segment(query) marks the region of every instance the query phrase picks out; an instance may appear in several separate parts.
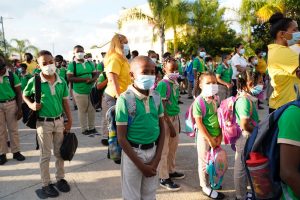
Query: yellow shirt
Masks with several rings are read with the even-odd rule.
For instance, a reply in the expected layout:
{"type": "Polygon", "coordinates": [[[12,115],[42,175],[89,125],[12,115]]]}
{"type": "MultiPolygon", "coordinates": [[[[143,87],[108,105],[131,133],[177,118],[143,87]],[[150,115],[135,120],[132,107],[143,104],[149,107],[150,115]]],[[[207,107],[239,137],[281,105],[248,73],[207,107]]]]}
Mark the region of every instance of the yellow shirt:
{"type": "Polygon", "coordinates": [[[33,61],[30,62],[32,63],[28,63],[25,61],[26,62],[22,62],[27,65],[27,72],[31,74],[32,74],[33,71],[37,66],[38,65],[37,62],[33,61]]]}
{"type": "Polygon", "coordinates": [[[266,61],[264,59],[260,58],[258,58],[258,63],[256,67],[256,69],[259,73],[264,74],[266,73],[267,65],[266,61]]]}
{"type": "Polygon", "coordinates": [[[294,90],[294,84],[298,84],[300,88],[300,80],[296,75],[295,71],[299,65],[299,55],[293,51],[288,47],[276,44],[272,44],[268,46],[269,50],[268,55],[268,72],[271,78],[271,84],[274,90],[270,98],[269,103],[270,108],[276,109],[287,103],[296,99],[296,94],[294,90]]]}
{"type": "MultiPolygon", "coordinates": [[[[105,70],[106,74],[111,73],[118,75],[117,81],[118,81],[120,89],[121,94],[122,93],[126,91],[128,86],[131,84],[131,80],[129,72],[130,72],[130,68],[129,64],[127,60],[123,59],[118,55],[117,54],[113,54],[107,59],[109,59],[105,67],[105,70]]],[[[105,90],[105,93],[113,97],[117,96],[116,95],[116,93],[114,85],[109,81],[105,90]]]]}

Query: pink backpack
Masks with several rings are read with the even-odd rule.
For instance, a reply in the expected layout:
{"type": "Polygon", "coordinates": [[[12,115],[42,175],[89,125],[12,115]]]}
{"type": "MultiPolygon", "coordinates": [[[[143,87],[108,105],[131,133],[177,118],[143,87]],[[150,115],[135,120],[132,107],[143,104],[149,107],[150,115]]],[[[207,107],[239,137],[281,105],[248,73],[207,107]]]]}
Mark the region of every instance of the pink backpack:
{"type": "Polygon", "coordinates": [[[171,86],[168,80],[164,79],[163,79],[161,80],[157,83],[155,83],[151,89],[154,90],[156,89],[159,83],[159,82],[163,82],[166,83],[167,88],[166,97],[166,98],[168,101],[168,103],[171,95],[171,86]]]}
{"type": "Polygon", "coordinates": [[[187,111],[185,115],[185,132],[188,136],[193,137],[195,137],[196,133],[196,129],[197,127],[194,116],[193,115],[193,106],[195,102],[199,102],[200,108],[201,106],[202,118],[204,118],[206,114],[206,108],[205,103],[201,96],[199,95],[190,106],[187,111]]]}
{"type": "MultiPolygon", "coordinates": [[[[234,97],[232,96],[222,101],[220,106],[217,111],[218,115],[218,119],[222,132],[225,144],[235,144],[236,140],[239,138],[242,131],[236,120],[236,116],[235,114],[234,107],[235,103],[241,96],[234,97]]],[[[250,101],[251,111],[250,115],[252,115],[253,108],[252,107],[252,102],[247,96],[243,96],[245,97],[250,101]]]]}

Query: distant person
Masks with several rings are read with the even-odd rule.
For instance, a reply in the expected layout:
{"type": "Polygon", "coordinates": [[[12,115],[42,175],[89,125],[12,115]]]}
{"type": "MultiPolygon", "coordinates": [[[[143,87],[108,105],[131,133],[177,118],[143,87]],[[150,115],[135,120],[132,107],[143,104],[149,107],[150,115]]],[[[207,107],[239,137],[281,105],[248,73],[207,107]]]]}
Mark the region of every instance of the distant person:
{"type": "Polygon", "coordinates": [[[139,52],[137,50],[133,50],[135,51],[132,51],[131,55],[132,53],[132,59],[133,59],[138,56],[139,56],[139,52]]]}
{"type": "Polygon", "coordinates": [[[276,13],[271,17],[269,21],[271,25],[270,32],[271,36],[275,41],[275,43],[268,46],[268,70],[271,80],[271,84],[274,90],[269,100],[269,112],[272,112],[276,109],[287,103],[296,99],[296,94],[294,91],[294,85],[297,84],[300,88],[300,75],[299,58],[299,54],[290,49],[289,46],[294,44],[300,41],[300,34],[298,28],[298,24],[294,20],[290,18],[286,18],[280,13],[276,13]]]}
{"type": "Polygon", "coordinates": [[[97,134],[98,133],[95,127],[95,110],[90,102],[89,95],[93,86],[97,79],[97,75],[95,67],[92,62],[86,62],[84,59],[84,49],[81,45],[76,45],[73,50],[75,56],[75,60],[68,65],[67,75],[69,82],[73,83],[73,92],[76,103],[78,107],[78,112],[81,129],[83,135],[97,134]]]}
{"type": "Polygon", "coordinates": [[[193,92],[194,83],[195,77],[194,79],[193,65],[193,61],[195,57],[194,55],[191,55],[187,65],[186,70],[185,70],[187,75],[188,89],[188,99],[193,99],[193,95],[192,91],[193,92]]]}
{"type": "Polygon", "coordinates": [[[194,98],[198,96],[200,94],[199,81],[199,77],[202,75],[200,74],[205,72],[205,65],[204,60],[206,56],[206,52],[205,48],[201,47],[198,52],[198,55],[194,58],[193,63],[194,79],[194,85],[193,94],[194,98]]]}
{"type": "Polygon", "coordinates": [[[256,71],[257,71],[264,76],[265,76],[267,69],[267,64],[265,58],[266,60],[266,52],[263,51],[259,49],[258,48],[255,52],[258,60],[258,62],[256,66],[256,71]]]}
{"type": "Polygon", "coordinates": [[[7,65],[3,56],[0,56],[0,81],[1,79],[0,86],[0,165],[4,165],[7,161],[6,155],[9,151],[7,141],[9,133],[10,143],[10,150],[13,155],[13,159],[15,159],[18,161],[24,161],[25,157],[20,153],[20,145],[18,129],[18,120],[22,118],[22,110],[21,106],[22,102],[21,86],[20,81],[17,75],[13,73],[8,71],[6,67],[7,65]],[[10,84],[9,77],[12,74],[13,81],[13,85],[10,84]]]}
{"type": "Polygon", "coordinates": [[[70,186],[66,180],[65,181],[64,161],[61,157],[60,152],[60,148],[63,142],[64,136],[64,132],[69,134],[72,124],[72,117],[69,106],[68,99],[68,88],[66,83],[56,72],[56,68],[54,59],[49,51],[43,50],[38,53],[38,61],[42,71],[40,75],[41,81],[41,103],[31,102],[29,97],[35,94],[35,78],[31,78],[23,92],[23,99],[30,109],[38,112],[38,118],[36,126],[37,134],[37,138],[40,148],[40,167],[42,183],[43,184],[42,189],[43,194],[47,197],[56,197],[60,195],[51,182],[49,167],[51,156],[51,150],[53,146],[53,152],[56,159],[55,165],[56,169],[56,181],[55,185],[58,190],[62,192],[70,192],[70,186]],[[64,111],[68,119],[67,123],[65,125],[62,115],[64,111]],[[51,86],[52,90],[49,90],[51,86]]]}
{"type": "Polygon", "coordinates": [[[232,96],[236,96],[237,92],[237,75],[242,72],[245,71],[247,66],[248,66],[248,62],[247,61],[244,57],[245,52],[245,48],[244,48],[243,44],[239,43],[235,46],[235,53],[231,60],[232,60],[231,67],[232,65],[233,72],[232,79],[234,86],[233,84],[232,91],[232,96]]]}
{"type": "Polygon", "coordinates": [[[28,82],[32,77],[32,75],[27,72],[27,65],[25,63],[21,63],[20,66],[18,75],[21,83],[21,90],[23,91],[25,88],[28,82]]]}
{"type": "Polygon", "coordinates": [[[248,64],[249,62],[248,67],[249,67],[254,70],[256,70],[257,64],[258,66],[258,60],[256,56],[250,56],[248,59],[248,64]]]}
{"type": "Polygon", "coordinates": [[[28,73],[32,74],[34,70],[37,66],[38,65],[37,62],[36,63],[33,59],[33,55],[30,53],[25,53],[24,56],[25,61],[23,62],[27,65],[27,69],[28,73]]]}
{"type": "Polygon", "coordinates": [[[150,90],[151,86],[154,84],[155,76],[155,65],[147,56],[138,56],[131,63],[131,76],[134,81],[134,83],[128,87],[127,92],[133,93],[136,105],[135,116],[132,123],[128,125],[129,117],[129,112],[126,104],[129,103],[128,97],[126,95],[122,95],[118,98],[116,108],[116,120],[119,144],[122,148],[121,177],[122,195],[123,199],[147,199],[152,200],[156,199],[156,192],[158,185],[158,174],[157,170],[161,157],[162,151],[164,144],[164,131],[163,120],[164,114],[162,102],[158,93],[150,90]],[[150,104],[146,106],[145,101],[150,104]]]}
{"type": "Polygon", "coordinates": [[[55,64],[57,69],[56,73],[62,78],[65,80],[67,80],[67,68],[63,66],[63,63],[64,59],[62,55],[57,55],[56,57],[55,55],[54,61],[55,59],[55,64]]]}

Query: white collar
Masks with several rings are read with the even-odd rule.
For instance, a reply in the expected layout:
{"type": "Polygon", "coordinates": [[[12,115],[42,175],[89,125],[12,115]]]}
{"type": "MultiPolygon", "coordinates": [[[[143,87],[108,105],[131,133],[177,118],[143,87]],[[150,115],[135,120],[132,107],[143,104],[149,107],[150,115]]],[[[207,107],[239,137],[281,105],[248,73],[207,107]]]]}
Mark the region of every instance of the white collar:
{"type": "Polygon", "coordinates": [[[133,85],[133,84],[129,86],[129,89],[132,90],[132,91],[139,100],[141,100],[149,98],[151,96],[153,96],[153,94],[152,90],[149,90],[149,96],[147,96],[139,92],[133,85]]]}
{"type": "MultiPolygon", "coordinates": [[[[40,73],[41,81],[42,83],[49,82],[43,75],[41,71],[40,73]]],[[[56,78],[55,83],[62,83],[62,82],[61,78],[56,74],[58,73],[55,73],[56,78]]]]}

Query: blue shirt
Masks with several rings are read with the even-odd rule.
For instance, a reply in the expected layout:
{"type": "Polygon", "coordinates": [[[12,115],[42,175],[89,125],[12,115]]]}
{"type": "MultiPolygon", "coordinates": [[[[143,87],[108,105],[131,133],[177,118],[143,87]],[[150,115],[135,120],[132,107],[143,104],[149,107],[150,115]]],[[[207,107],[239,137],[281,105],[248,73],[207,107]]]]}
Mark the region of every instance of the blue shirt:
{"type": "Polygon", "coordinates": [[[188,61],[190,62],[188,63],[186,68],[187,78],[190,82],[194,81],[194,77],[193,66],[193,62],[192,61],[188,61]]]}

